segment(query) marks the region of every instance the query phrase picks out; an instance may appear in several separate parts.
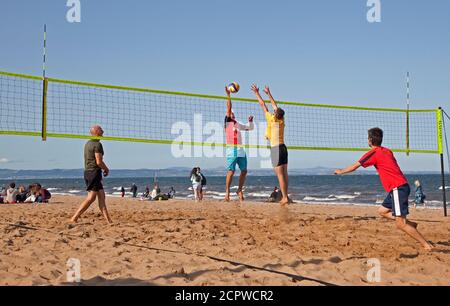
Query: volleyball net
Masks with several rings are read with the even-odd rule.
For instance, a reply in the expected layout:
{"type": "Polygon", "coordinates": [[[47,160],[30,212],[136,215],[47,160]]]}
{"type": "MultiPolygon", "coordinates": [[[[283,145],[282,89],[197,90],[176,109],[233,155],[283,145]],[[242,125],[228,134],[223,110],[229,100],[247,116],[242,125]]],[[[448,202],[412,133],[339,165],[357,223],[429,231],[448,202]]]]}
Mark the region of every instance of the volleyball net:
{"type": "MultiPolygon", "coordinates": [[[[0,134],[49,137],[90,139],[89,128],[95,124],[101,125],[105,131],[105,140],[170,144],[176,143],[188,145],[215,146],[225,146],[225,135],[219,135],[219,140],[211,141],[214,128],[223,130],[226,107],[226,97],[97,84],[24,75],[5,72],[0,72],[0,134]],[[192,132],[180,137],[180,131],[187,127],[192,127],[192,132]]],[[[311,104],[279,101],[279,105],[286,111],[285,141],[291,150],[312,150],[367,151],[367,130],[377,126],[385,131],[384,144],[396,152],[442,154],[442,113],[440,109],[418,110],[394,109],[311,104]]],[[[249,115],[254,115],[256,126],[265,127],[264,115],[256,99],[233,98],[233,109],[238,121],[246,122],[249,115]]],[[[244,147],[264,148],[268,146],[263,132],[254,131],[244,135],[244,147]]]]}

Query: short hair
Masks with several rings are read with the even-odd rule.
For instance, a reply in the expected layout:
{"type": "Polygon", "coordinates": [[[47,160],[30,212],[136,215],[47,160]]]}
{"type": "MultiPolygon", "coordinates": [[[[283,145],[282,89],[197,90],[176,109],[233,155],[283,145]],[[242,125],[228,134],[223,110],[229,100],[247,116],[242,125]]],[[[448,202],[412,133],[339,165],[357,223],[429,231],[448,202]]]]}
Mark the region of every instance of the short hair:
{"type": "Polygon", "coordinates": [[[374,146],[381,146],[383,141],[383,130],[379,128],[373,128],[368,131],[368,136],[374,146]]]}
{"type": "Polygon", "coordinates": [[[15,188],[16,186],[16,184],[14,182],[9,185],[11,189],[12,188],[15,188]]]}
{"type": "Polygon", "coordinates": [[[282,120],[284,118],[285,112],[282,108],[277,108],[276,112],[275,110],[275,115],[278,120],[282,120]]]}

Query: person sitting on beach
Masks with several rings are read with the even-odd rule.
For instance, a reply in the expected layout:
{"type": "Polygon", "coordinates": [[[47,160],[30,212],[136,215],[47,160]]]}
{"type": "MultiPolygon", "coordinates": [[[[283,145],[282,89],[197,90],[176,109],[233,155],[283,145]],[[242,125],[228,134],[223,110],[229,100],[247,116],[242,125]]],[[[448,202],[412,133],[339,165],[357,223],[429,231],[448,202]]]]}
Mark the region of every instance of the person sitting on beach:
{"type": "Polygon", "coordinates": [[[4,197],[6,196],[6,192],[3,186],[1,186],[0,189],[0,204],[3,204],[4,202],[4,197]]]}
{"type": "Polygon", "coordinates": [[[154,200],[158,198],[157,197],[161,194],[161,189],[160,189],[158,184],[156,183],[155,182],[154,187],[150,195],[150,200],[154,200]]]}
{"type": "Polygon", "coordinates": [[[198,168],[196,167],[192,169],[190,179],[191,181],[194,194],[194,198],[196,202],[200,202],[201,200],[200,189],[201,191],[201,177],[198,172],[198,168]]]}
{"type": "Polygon", "coordinates": [[[6,196],[5,200],[4,200],[6,204],[13,204],[17,203],[17,196],[19,193],[19,192],[16,188],[15,189],[16,185],[15,183],[11,183],[9,186],[9,187],[6,192],[6,196]]]}
{"type": "Polygon", "coordinates": [[[424,208],[426,208],[426,204],[425,201],[426,197],[423,191],[423,189],[420,181],[418,180],[417,179],[414,183],[416,187],[414,204],[414,208],[418,207],[416,206],[422,204],[424,205],[424,208]]]}
{"type": "Polygon", "coordinates": [[[167,195],[169,199],[174,199],[174,197],[176,193],[174,187],[170,187],[170,189],[167,195]]]}
{"type": "Polygon", "coordinates": [[[42,187],[40,184],[35,184],[34,194],[36,198],[35,201],[35,203],[48,203],[51,198],[51,194],[47,189],[43,188],[42,187]]]}
{"type": "Polygon", "coordinates": [[[282,197],[282,194],[279,188],[277,187],[275,187],[273,192],[271,194],[268,200],[268,202],[275,203],[281,201],[282,197]]]}
{"type": "Polygon", "coordinates": [[[367,153],[356,163],[344,169],[339,169],[335,171],[335,175],[341,175],[353,172],[362,167],[366,168],[370,166],[374,166],[378,173],[384,189],[389,193],[379,209],[379,214],[385,218],[396,221],[397,228],[401,230],[422,244],[423,248],[427,250],[432,250],[433,246],[418,232],[416,223],[407,220],[409,202],[408,198],[410,194],[410,187],[406,178],[400,168],[396,160],[392,151],[382,146],[383,138],[383,131],[379,128],[373,128],[368,131],[368,143],[372,150],[367,153]]]}
{"type": "Polygon", "coordinates": [[[148,198],[150,194],[150,190],[148,186],[146,186],[145,191],[142,195],[143,198],[148,198]]]}
{"type": "Polygon", "coordinates": [[[109,224],[113,224],[106,206],[106,197],[102,181],[102,170],[104,178],[109,175],[109,169],[103,160],[104,154],[103,146],[98,138],[102,137],[104,132],[100,126],[96,125],[91,128],[90,131],[91,135],[97,139],[92,139],[87,142],[84,149],[85,169],[84,175],[85,181],[87,187],[88,195],[84,202],[80,206],[78,210],[69,222],[76,223],[81,215],[87,210],[94,201],[98,198],[99,208],[105,218],[109,224]]]}
{"type": "Polygon", "coordinates": [[[17,202],[20,203],[24,203],[28,197],[28,190],[24,187],[26,186],[20,186],[18,192],[19,190],[19,194],[17,196],[17,202]]]}

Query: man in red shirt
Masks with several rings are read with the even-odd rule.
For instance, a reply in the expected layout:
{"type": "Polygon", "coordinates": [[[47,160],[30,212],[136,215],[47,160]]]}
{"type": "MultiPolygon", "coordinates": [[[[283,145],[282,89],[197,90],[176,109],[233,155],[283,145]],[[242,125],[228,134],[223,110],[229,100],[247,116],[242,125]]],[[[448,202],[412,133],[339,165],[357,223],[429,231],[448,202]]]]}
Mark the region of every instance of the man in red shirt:
{"type": "Polygon", "coordinates": [[[388,193],[388,195],[379,209],[379,214],[383,217],[391,220],[395,220],[397,227],[421,243],[425,250],[432,250],[432,247],[417,230],[417,224],[407,220],[409,202],[408,200],[410,193],[410,187],[406,178],[402,172],[391,150],[381,146],[383,139],[383,131],[378,128],[373,128],[368,131],[368,141],[369,145],[372,149],[367,153],[355,164],[344,169],[339,169],[335,171],[335,175],[341,175],[353,172],[362,167],[366,168],[372,166],[376,168],[383,186],[388,193]]]}

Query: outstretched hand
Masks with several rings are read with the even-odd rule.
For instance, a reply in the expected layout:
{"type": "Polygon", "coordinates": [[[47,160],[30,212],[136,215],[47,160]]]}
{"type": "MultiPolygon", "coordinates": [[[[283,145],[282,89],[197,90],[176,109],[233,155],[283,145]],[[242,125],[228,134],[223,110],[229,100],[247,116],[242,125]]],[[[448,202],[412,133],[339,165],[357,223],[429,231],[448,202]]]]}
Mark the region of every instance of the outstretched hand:
{"type": "Polygon", "coordinates": [[[335,169],[334,175],[342,175],[343,174],[343,170],[341,169],[337,169],[336,171],[335,169]]]}
{"type": "Polygon", "coordinates": [[[251,86],[251,90],[256,94],[259,94],[259,89],[256,84],[254,84],[251,86]]]}
{"type": "Polygon", "coordinates": [[[264,91],[267,95],[270,95],[271,94],[270,89],[268,86],[265,86],[264,91]]]}

